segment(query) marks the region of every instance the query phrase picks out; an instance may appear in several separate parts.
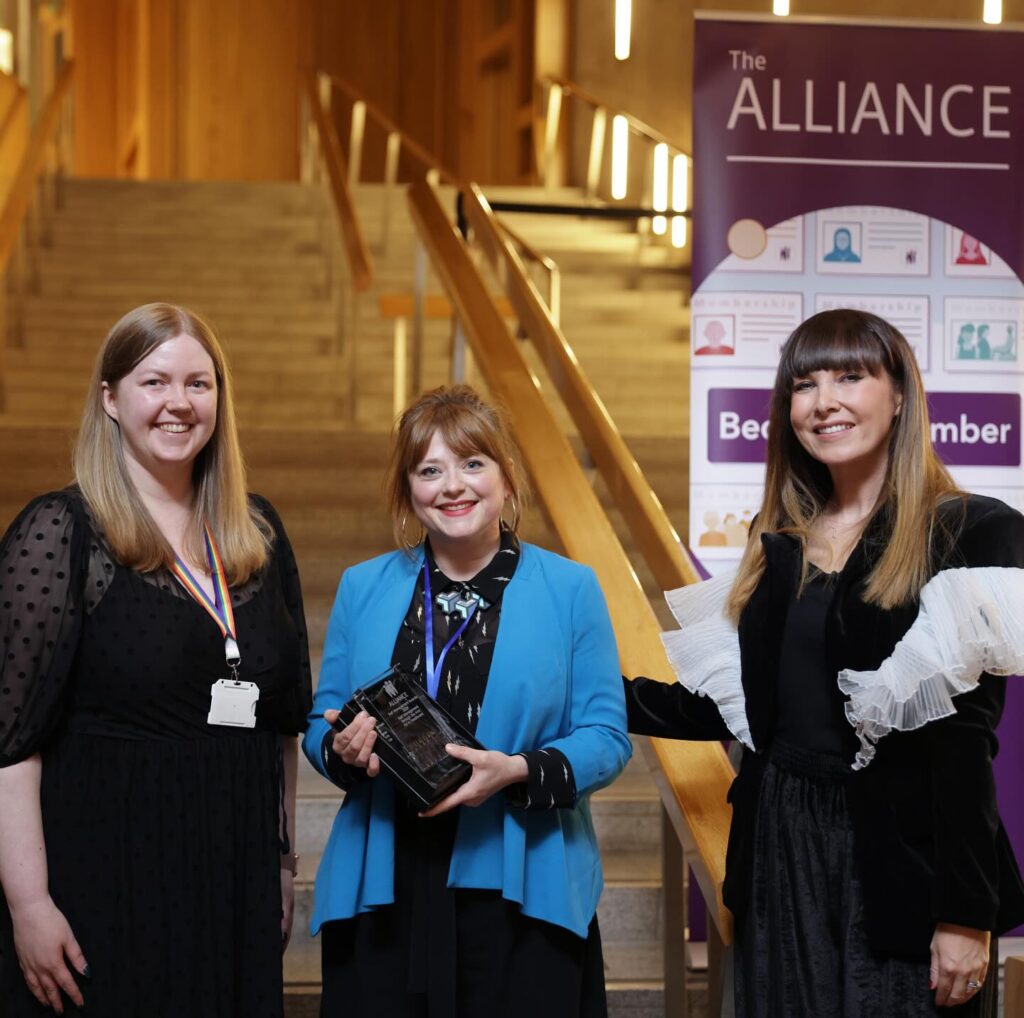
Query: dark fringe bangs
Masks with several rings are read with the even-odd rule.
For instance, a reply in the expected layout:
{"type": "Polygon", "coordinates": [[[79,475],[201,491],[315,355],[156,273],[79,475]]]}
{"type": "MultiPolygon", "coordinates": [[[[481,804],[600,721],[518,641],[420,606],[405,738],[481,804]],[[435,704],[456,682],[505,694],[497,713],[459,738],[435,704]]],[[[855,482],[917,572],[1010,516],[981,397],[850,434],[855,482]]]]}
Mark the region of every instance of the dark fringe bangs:
{"type": "Polygon", "coordinates": [[[846,309],[837,309],[819,313],[806,320],[792,333],[784,346],[778,372],[778,381],[787,392],[795,380],[819,371],[864,370],[877,378],[884,370],[898,382],[902,383],[902,370],[895,354],[892,334],[896,331],[880,318],[865,312],[846,309]]]}

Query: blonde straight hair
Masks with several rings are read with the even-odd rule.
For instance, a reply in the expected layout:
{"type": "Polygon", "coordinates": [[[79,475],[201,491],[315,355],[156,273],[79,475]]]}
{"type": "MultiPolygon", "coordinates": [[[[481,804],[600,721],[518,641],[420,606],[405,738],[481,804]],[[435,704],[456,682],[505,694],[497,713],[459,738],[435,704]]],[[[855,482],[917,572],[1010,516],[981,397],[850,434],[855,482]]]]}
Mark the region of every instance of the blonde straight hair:
{"type": "MultiPolygon", "coordinates": [[[[901,398],[901,405],[890,431],[886,477],[875,514],[884,513],[884,549],[868,576],[863,595],[865,601],[887,610],[914,600],[931,575],[933,543],[941,536],[952,541],[952,533],[937,534],[942,525],[936,510],[943,501],[965,497],[937,456],[931,442],[926,396],[914,354],[904,336],[886,321],[870,313],[843,309],[818,313],[797,327],[784,345],[771,399],[765,486],[761,509],[755,521],[726,608],[736,622],[763,574],[766,564],[760,535],[770,532],[796,535],[805,551],[811,530],[834,492],[828,468],[809,454],[798,441],[789,419],[793,382],[818,370],[861,370],[875,377],[887,372],[901,398]]],[[[805,553],[800,587],[806,582],[808,566],[805,553]]]]}
{"type": "Polygon", "coordinates": [[[216,424],[212,435],[193,463],[194,497],[193,513],[185,538],[186,554],[195,562],[206,562],[204,523],[208,521],[220,552],[229,585],[242,583],[266,563],[274,531],[249,502],[234,413],[230,373],[221,347],[209,326],[189,310],[170,304],[152,302],[129,311],[110,330],[97,357],[73,455],[74,477],[117,560],[141,572],[151,572],[174,564],[174,552],[147,510],[128,473],[118,423],[104,411],[102,395],[103,382],[113,388],[159,345],[182,334],[199,342],[213,360],[217,394],[216,424]]]}

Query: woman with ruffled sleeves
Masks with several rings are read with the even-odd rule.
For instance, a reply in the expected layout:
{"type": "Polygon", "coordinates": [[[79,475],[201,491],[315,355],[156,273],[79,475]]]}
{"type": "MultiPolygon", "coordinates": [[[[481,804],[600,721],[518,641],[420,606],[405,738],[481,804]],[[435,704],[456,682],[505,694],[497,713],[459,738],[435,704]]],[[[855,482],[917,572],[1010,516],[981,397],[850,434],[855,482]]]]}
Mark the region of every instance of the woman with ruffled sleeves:
{"type": "Polygon", "coordinates": [[[113,327],[99,353],[75,450],[76,485],[35,498],[14,520],[0,543],[0,959],[0,1015],[27,1018],[68,1010],[104,1018],[135,1016],[269,1018],[283,1015],[282,952],[291,927],[296,737],[304,728],[310,697],[308,653],[297,567],[283,527],[269,502],[246,493],[224,353],[205,323],[183,308],[156,303],[132,310],[113,327]]]}
{"type": "Polygon", "coordinates": [[[821,312],[799,326],[783,349],[772,398],[764,498],[738,571],[667,595],[681,628],[663,637],[680,684],[670,686],[641,678],[625,681],[630,731],[686,739],[738,739],[743,759],[729,797],[733,807],[724,895],[736,919],[735,1005],[741,1018],[781,1018],[794,1015],[931,1017],[947,1007],[963,1015],[994,1017],[997,1006],[996,936],[1024,921],[1024,883],[998,814],[992,767],[1007,675],[1024,672],[1024,516],[998,500],[960,491],[932,449],[923,385],[910,346],[897,330],[874,315],[852,310],[821,312]]]}

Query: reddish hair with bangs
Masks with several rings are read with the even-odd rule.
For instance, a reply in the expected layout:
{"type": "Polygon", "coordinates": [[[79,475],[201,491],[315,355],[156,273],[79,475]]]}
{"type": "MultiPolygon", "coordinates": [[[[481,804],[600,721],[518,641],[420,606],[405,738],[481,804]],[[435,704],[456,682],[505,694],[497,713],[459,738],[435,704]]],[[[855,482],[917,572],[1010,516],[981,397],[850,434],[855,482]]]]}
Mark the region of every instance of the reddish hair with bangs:
{"type": "Polygon", "coordinates": [[[528,495],[528,486],[518,450],[507,415],[503,409],[486,403],[471,386],[461,384],[448,387],[443,386],[425,393],[403,412],[395,427],[384,485],[385,498],[392,520],[396,543],[407,552],[418,543],[408,540],[405,527],[412,510],[410,476],[425,456],[434,434],[438,433],[453,452],[462,457],[480,454],[494,461],[501,471],[513,503],[512,521],[503,523],[515,534],[518,530],[523,504],[528,495]]]}

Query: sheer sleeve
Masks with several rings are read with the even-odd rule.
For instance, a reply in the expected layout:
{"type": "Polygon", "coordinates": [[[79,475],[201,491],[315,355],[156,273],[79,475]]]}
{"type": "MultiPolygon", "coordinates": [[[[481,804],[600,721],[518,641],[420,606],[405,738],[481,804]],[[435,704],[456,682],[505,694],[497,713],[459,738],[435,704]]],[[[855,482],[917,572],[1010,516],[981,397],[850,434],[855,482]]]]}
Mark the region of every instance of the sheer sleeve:
{"type": "Polygon", "coordinates": [[[307,726],[306,717],[311,708],[312,698],[311,670],[306,622],[298,568],[294,553],[281,520],[273,506],[262,497],[252,496],[253,502],[274,531],[275,541],[272,553],[279,576],[285,606],[298,638],[298,658],[294,664],[295,673],[290,699],[280,719],[281,734],[297,735],[304,732],[307,726]]]}
{"type": "Polygon", "coordinates": [[[0,546],[0,639],[3,653],[0,662],[0,766],[9,766],[34,754],[43,747],[61,719],[84,614],[82,602],[86,564],[83,552],[86,542],[84,517],[68,492],[44,494],[29,504],[11,524],[0,546]]]}

